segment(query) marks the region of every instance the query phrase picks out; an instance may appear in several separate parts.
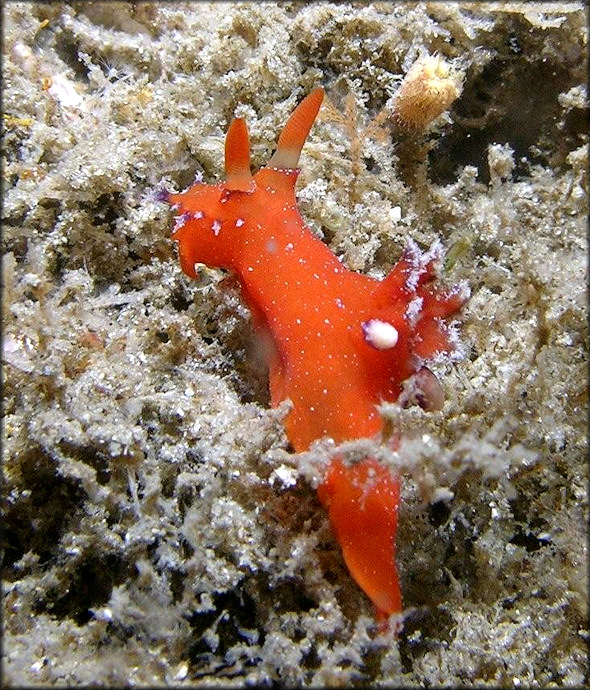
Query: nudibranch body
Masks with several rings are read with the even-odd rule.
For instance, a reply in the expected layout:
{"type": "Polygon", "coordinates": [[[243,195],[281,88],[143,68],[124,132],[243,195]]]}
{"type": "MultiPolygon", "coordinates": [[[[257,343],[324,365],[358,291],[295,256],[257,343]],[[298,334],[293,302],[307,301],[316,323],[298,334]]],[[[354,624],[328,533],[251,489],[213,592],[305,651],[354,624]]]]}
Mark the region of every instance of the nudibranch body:
{"type": "MultiPolygon", "coordinates": [[[[384,426],[376,406],[385,401],[397,401],[411,389],[426,408],[440,406],[440,385],[424,364],[430,357],[456,352],[456,340],[445,319],[456,312],[469,296],[464,285],[442,291],[433,284],[435,265],[441,256],[440,244],[423,254],[412,241],[397,264],[382,281],[348,270],[323,242],[310,233],[298,211],[295,196],[299,155],[321,105],[324,93],[320,87],[307,96],[294,111],[279,138],[277,149],[266,166],[251,176],[248,131],[240,117],[231,122],[225,144],[226,182],[213,185],[196,183],[183,193],[169,195],[169,202],[179,209],[173,238],[178,242],[181,267],[190,277],[197,277],[195,263],[228,269],[238,277],[244,299],[252,312],[255,328],[267,341],[271,402],[274,407],[289,398],[293,405],[285,420],[287,436],[296,452],[306,450],[314,440],[329,436],[336,442],[377,436],[384,426]]],[[[395,561],[395,539],[400,481],[371,457],[349,467],[339,458],[333,461],[317,494],[326,508],[350,572],[383,617],[401,611],[401,597],[395,561]]]]}

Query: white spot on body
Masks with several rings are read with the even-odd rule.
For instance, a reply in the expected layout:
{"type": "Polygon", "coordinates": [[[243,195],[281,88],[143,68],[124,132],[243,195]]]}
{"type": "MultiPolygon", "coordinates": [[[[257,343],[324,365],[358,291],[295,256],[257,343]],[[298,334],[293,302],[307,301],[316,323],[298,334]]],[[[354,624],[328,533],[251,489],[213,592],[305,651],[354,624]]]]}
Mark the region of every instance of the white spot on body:
{"type": "Polygon", "coordinates": [[[397,329],[390,323],[376,319],[372,319],[361,324],[366,342],[373,347],[379,350],[391,349],[397,344],[399,335],[397,329]]]}
{"type": "Polygon", "coordinates": [[[212,224],[212,229],[215,236],[218,236],[221,229],[222,225],[220,220],[215,219],[212,224]]]}
{"type": "Polygon", "coordinates": [[[236,227],[240,227],[244,225],[245,223],[245,222],[242,218],[238,218],[235,223],[236,227]]]}

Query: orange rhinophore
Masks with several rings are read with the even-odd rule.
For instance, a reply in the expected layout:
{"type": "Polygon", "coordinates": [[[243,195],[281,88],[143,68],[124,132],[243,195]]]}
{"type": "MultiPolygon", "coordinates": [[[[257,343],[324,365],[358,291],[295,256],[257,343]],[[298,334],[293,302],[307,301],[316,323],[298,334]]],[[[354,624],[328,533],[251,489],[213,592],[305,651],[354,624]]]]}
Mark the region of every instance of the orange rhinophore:
{"type": "MultiPolygon", "coordinates": [[[[255,326],[271,345],[268,350],[271,403],[276,406],[288,397],[293,405],[284,422],[288,436],[296,451],[306,450],[314,440],[329,436],[338,443],[352,439],[378,437],[384,426],[376,406],[385,401],[416,401],[428,410],[442,406],[442,389],[425,364],[431,357],[459,354],[456,334],[446,321],[469,298],[466,284],[444,289],[436,286],[434,270],[443,253],[439,242],[425,253],[411,240],[398,263],[382,281],[348,270],[323,242],[310,233],[297,209],[295,191],[300,153],[321,105],[324,90],[317,88],[298,105],[280,135],[277,149],[265,167],[251,175],[248,133],[244,119],[234,119],[227,133],[225,153],[226,182],[213,185],[198,182],[182,193],[166,195],[178,209],[173,237],[178,242],[181,267],[190,277],[197,277],[196,263],[228,269],[238,277],[244,298],[252,312],[255,326]]],[[[381,619],[399,611],[402,605],[395,561],[395,538],[399,497],[399,479],[372,457],[349,466],[339,457],[333,460],[317,493],[328,514],[349,571],[374,604],[381,619]]]]}

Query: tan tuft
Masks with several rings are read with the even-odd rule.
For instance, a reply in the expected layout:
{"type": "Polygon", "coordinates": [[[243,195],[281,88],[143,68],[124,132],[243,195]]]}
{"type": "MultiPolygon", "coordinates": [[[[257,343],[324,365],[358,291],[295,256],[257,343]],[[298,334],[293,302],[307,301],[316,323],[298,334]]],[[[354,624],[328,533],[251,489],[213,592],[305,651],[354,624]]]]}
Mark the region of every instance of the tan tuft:
{"type": "Polygon", "coordinates": [[[462,78],[457,72],[453,70],[450,64],[438,56],[425,56],[417,60],[408,72],[395,96],[392,114],[392,119],[399,127],[412,131],[424,130],[431,122],[449,108],[461,93],[462,83],[462,78]]]}

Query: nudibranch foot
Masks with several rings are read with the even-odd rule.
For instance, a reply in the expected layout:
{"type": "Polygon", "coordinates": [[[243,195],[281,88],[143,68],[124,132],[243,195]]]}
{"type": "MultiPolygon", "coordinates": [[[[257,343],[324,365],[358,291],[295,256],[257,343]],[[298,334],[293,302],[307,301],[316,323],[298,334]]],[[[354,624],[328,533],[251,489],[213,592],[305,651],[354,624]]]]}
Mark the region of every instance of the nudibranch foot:
{"type": "Polygon", "coordinates": [[[347,567],[356,581],[372,601],[379,616],[386,617],[401,610],[402,604],[395,559],[395,545],[393,537],[396,531],[400,489],[399,482],[389,471],[374,459],[369,458],[348,467],[339,457],[330,464],[325,480],[318,488],[318,497],[329,513],[331,524],[342,551],[347,567]]]}

